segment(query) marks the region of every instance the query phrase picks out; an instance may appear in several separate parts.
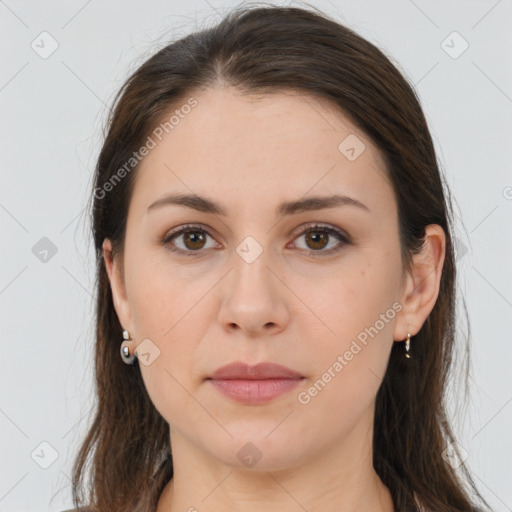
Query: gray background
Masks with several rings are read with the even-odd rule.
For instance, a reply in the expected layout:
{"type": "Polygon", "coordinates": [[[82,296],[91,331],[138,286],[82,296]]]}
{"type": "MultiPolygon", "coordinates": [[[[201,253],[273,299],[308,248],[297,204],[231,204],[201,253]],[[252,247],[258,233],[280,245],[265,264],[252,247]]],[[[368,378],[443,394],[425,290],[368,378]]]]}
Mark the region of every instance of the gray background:
{"type": "MultiPolygon", "coordinates": [[[[0,410],[0,512],[61,510],[70,504],[70,463],[88,422],[93,397],[91,375],[93,252],[84,212],[107,107],[128,74],[170,37],[177,37],[215,21],[236,3],[222,0],[110,2],[76,0],[65,2],[0,0],[1,63],[0,68],[1,155],[0,216],[1,243],[0,288],[1,333],[0,410]],[[59,46],[49,57],[53,39],[59,46]]],[[[512,511],[512,346],[510,334],[512,312],[511,237],[512,204],[511,141],[512,111],[512,1],[357,1],[313,2],[382,48],[416,86],[438,150],[439,159],[457,201],[459,285],[465,295],[471,321],[472,349],[471,398],[464,409],[457,386],[450,391],[453,415],[467,414],[454,426],[480,489],[497,511],[512,511]]]]}

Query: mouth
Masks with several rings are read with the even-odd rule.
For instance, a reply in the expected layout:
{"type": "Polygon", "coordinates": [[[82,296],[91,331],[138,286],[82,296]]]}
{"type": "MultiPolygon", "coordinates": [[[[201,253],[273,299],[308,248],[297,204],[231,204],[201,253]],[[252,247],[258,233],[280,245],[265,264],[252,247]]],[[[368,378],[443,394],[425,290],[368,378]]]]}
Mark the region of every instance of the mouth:
{"type": "Polygon", "coordinates": [[[260,363],[254,366],[239,362],[229,364],[220,368],[206,379],[223,395],[239,403],[256,405],[270,402],[280,396],[289,392],[300,384],[305,377],[297,372],[283,366],[272,363],[260,363]]]}

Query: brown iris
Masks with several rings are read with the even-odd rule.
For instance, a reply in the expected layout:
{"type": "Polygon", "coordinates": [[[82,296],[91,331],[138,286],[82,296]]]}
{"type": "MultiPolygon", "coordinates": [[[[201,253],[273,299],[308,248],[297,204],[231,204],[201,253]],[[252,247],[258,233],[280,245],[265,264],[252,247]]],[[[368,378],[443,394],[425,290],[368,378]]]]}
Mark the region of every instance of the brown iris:
{"type": "Polygon", "coordinates": [[[187,248],[191,250],[197,250],[202,248],[204,244],[205,240],[205,234],[199,231],[190,231],[183,234],[184,242],[187,248]],[[192,245],[187,245],[190,243],[192,245]]]}
{"type": "Polygon", "coordinates": [[[310,240],[313,244],[312,249],[322,249],[326,246],[328,239],[329,234],[319,231],[311,231],[305,235],[309,245],[310,240]],[[317,245],[320,244],[320,246],[317,245]]]}

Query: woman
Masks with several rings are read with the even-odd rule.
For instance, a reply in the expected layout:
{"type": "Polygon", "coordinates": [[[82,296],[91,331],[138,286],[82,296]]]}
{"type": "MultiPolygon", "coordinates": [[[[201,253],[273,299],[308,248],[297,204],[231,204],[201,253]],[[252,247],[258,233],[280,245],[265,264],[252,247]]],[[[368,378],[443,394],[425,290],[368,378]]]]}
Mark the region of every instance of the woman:
{"type": "Polygon", "coordinates": [[[96,169],[92,207],[94,240],[97,252],[96,415],[76,459],[73,476],[73,502],[94,511],[365,511],[380,512],[425,511],[448,512],[476,510],[475,498],[482,500],[465,465],[449,423],[443,399],[452,355],[455,329],[455,275],[450,202],[441,177],[426,120],[413,89],[386,56],[372,44],[320,12],[296,8],[257,6],[235,10],[216,26],[188,36],[163,48],[131,76],[116,97],[96,169]]]}

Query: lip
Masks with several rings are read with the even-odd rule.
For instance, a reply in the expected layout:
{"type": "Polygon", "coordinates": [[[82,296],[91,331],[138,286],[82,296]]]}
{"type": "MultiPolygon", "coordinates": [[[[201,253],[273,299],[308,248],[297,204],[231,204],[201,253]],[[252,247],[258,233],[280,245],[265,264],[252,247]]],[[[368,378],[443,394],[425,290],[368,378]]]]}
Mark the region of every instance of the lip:
{"type": "Polygon", "coordinates": [[[255,365],[251,365],[241,362],[234,362],[221,367],[207,378],[214,380],[252,380],[275,379],[299,379],[304,376],[284,366],[268,362],[259,363],[255,365]]]}
{"type": "Polygon", "coordinates": [[[207,378],[216,389],[229,398],[244,404],[263,404],[271,401],[295,388],[304,378],[301,374],[286,367],[273,363],[261,363],[252,366],[245,363],[237,362],[223,366],[207,378]]]}

